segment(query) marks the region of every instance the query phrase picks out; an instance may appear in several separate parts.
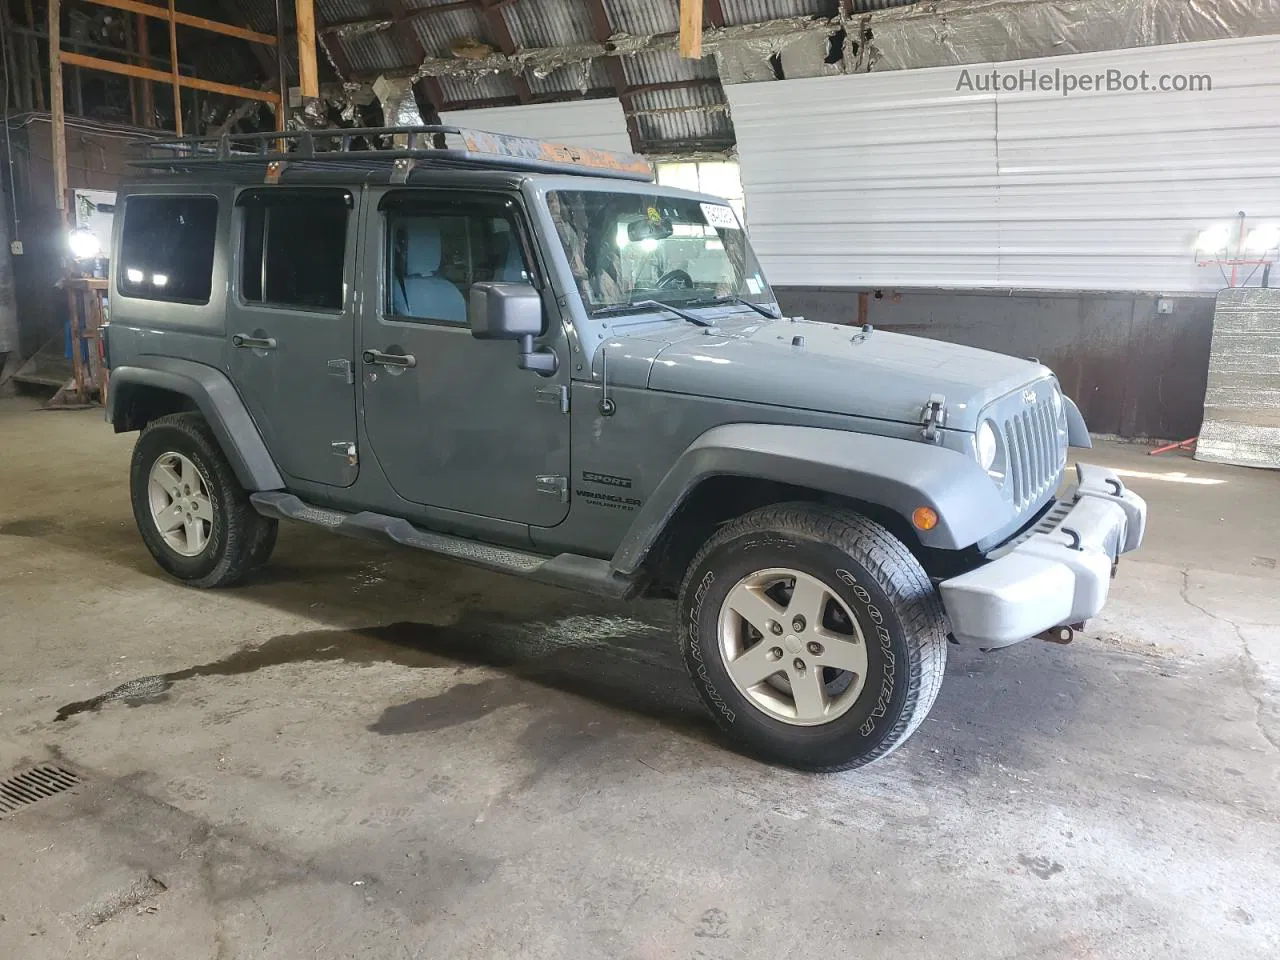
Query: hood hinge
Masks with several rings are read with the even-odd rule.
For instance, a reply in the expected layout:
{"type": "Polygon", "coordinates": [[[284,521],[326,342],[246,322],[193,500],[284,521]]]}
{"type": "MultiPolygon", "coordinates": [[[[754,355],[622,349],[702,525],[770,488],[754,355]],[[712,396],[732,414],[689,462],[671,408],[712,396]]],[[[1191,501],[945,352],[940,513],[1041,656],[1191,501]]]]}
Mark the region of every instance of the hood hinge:
{"type": "Polygon", "coordinates": [[[947,418],[946,403],[945,396],[941,394],[932,394],[929,400],[921,410],[920,421],[923,426],[922,435],[925,440],[934,443],[940,442],[939,428],[945,427],[947,418]]]}

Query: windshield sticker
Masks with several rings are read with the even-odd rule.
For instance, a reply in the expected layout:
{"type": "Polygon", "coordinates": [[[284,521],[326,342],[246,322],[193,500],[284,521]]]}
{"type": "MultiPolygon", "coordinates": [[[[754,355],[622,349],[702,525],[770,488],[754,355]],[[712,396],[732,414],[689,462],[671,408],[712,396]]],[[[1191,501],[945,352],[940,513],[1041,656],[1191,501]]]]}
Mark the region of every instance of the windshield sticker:
{"type": "Polygon", "coordinates": [[[759,280],[753,277],[745,278],[745,283],[750,293],[754,295],[760,294],[762,290],[762,286],[759,280]]]}
{"type": "Polygon", "coordinates": [[[720,229],[740,230],[741,228],[731,207],[724,205],[705,203],[700,203],[702,212],[708,225],[720,229]]]}

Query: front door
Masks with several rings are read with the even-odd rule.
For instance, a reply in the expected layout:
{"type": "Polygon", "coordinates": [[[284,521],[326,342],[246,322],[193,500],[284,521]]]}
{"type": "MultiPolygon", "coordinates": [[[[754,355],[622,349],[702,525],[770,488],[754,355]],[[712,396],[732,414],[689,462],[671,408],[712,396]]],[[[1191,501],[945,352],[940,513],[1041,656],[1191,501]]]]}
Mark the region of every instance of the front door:
{"type": "MultiPolygon", "coordinates": [[[[552,526],[567,515],[569,466],[568,365],[562,353],[559,371],[548,377],[518,368],[516,343],[473,339],[466,319],[470,284],[481,281],[532,282],[544,289],[544,315],[555,317],[556,306],[540,277],[517,197],[393,188],[382,193],[367,219],[364,261],[367,296],[363,311],[360,364],[366,432],[374,453],[394,490],[403,498],[425,505],[538,526],[552,526]],[[372,281],[381,276],[380,295],[372,281]]],[[[549,348],[564,351],[563,336],[545,337],[549,348]]]]}
{"type": "Polygon", "coordinates": [[[358,224],[352,193],[345,189],[258,188],[244,191],[238,197],[235,221],[239,252],[227,314],[229,372],[280,469],[292,478],[339,486],[351,485],[356,476],[354,312],[351,296],[358,224]]]}

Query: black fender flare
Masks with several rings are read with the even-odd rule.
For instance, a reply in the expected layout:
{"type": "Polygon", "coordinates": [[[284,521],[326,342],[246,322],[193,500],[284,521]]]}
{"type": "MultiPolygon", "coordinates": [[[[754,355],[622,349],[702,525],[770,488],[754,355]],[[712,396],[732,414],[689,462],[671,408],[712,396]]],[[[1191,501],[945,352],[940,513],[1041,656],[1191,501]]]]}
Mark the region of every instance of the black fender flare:
{"type": "Polygon", "coordinates": [[[932,530],[916,532],[926,547],[954,550],[968,548],[1014,520],[1013,508],[976,460],[955,451],[923,442],[824,428],[771,424],[739,423],[719,426],[704,433],[686,449],[644,503],[615,554],[611,564],[620,574],[633,575],[679,506],[702,481],[713,476],[737,476],[777,481],[886,507],[909,522],[915,508],[926,505],[936,511],[940,520],[932,530]]]}
{"type": "Polygon", "coordinates": [[[163,357],[144,357],[143,362],[111,368],[105,417],[115,425],[122,410],[126,407],[131,387],[142,387],[166,390],[185,396],[192,400],[212,430],[242,486],[249,491],[281,490],[285,484],[253,420],[230,380],[220,371],[207,365],[183,359],[163,357]]]}

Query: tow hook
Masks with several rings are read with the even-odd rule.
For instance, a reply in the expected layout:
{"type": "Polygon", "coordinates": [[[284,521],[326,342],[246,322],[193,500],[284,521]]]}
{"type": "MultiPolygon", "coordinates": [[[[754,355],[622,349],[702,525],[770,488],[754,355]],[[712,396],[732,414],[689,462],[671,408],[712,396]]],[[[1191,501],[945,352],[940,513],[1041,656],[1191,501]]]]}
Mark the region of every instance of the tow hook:
{"type": "Polygon", "coordinates": [[[1074,638],[1075,630],[1074,626],[1061,625],[1047,630],[1038,635],[1038,639],[1062,645],[1070,644],[1074,638]]]}

